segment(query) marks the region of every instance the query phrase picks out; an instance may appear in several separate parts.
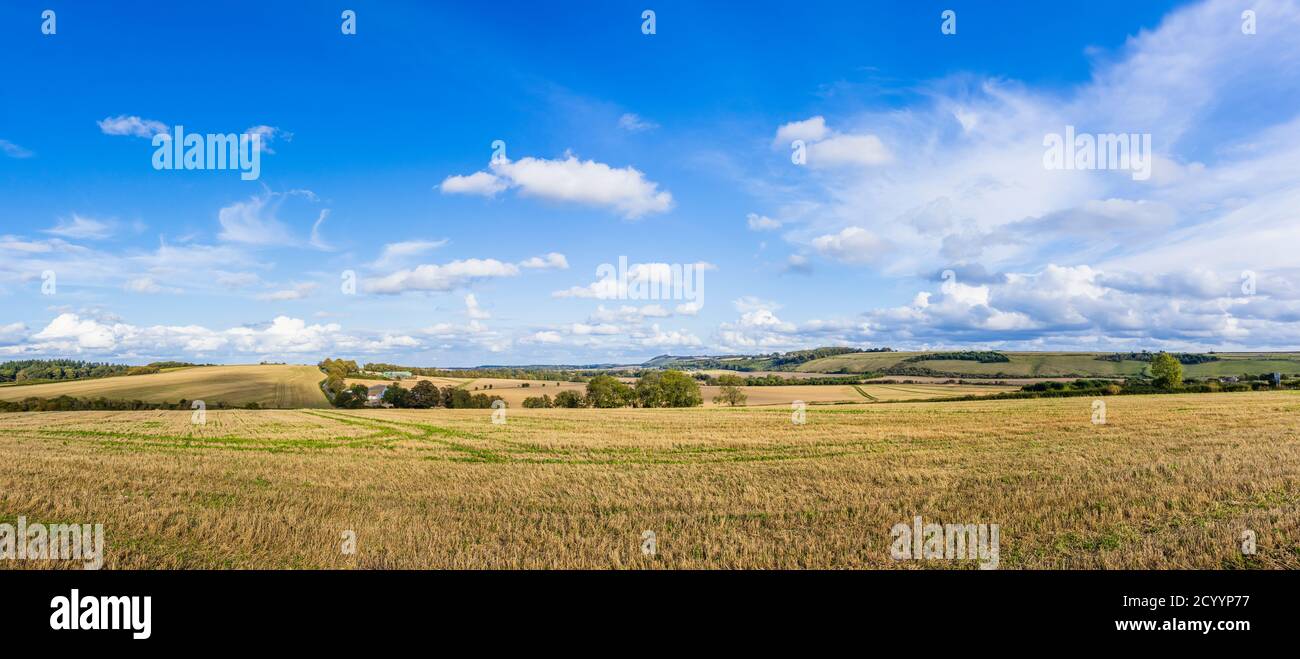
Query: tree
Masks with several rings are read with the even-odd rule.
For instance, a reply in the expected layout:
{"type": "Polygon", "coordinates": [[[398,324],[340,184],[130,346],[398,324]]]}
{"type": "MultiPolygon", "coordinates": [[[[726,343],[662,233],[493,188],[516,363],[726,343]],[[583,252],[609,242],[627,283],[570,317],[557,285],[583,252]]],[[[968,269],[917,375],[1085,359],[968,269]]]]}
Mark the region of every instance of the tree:
{"type": "Polygon", "coordinates": [[[387,388],[382,396],[381,401],[396,408],[402,408],[411,407],[411,392],[396,383],[392,383],[387,388]]]}
{"type": "Polygon", "coordinates": [[[635,390],[638,405],[642,407],[690,407],[702,405],[703,401],[697,381],[682,371],[674,370],[652,371],[644,374],[638,381],[635,390]]]}
{"type": "Polygon", "coordinates": [[[659,371],[650,371],[642,375],[638,380],[635,386],[634,391],[637,407],[663,407],[664,395],[662,384],[663,373],[659,371]]]}
{"type": "Polygon", "coordinates": [[[554,406],[562,408],[573,408],[584,407],[585,402],[580,394],[572,390],[564,390],[556,394],[554,401],[554,406]]]}
{"type": "Polygon", "coordinates": [[[612,376],[606,375],[597,375],[590,380],[587,385],[587,400],[593,407],[602,408],[611,408],[622,407],[628,404],[635,395],[632,388],[612,376]]]}
{"type": "Polygon", "coordinates": [[[1156,385],[1168,389],[1172,389],[1181,385],[1183,377],[1183,369],[1181,363],[1173,356],[1165,352],[1161,352],[1152,358],[1150,368],[1156,385]]]}
{"type": "Polygon", "coordinates": [[[719,386],[719,393],[713,399],[714,404],[727,404],[731,406],[743,405],[747,399],[747,395],[739,388],[744,384],[744,380],[740,377],[735,375],[723,375],[716,379],[719,386]]]}
{"type": "Polygon", "coordinates": [[[428,380],[421,380],[411,389],[411,406],[417,408],[429,408],[436,407],[440,403],[441,397],[438,387],[428,380]]]}
{"type": "Polygon", "coordinates": [[[703,401],[698,382],[684,372],[675,370],[664,371],[661,382],[665,403],[669,407],[690,407],[703,405],[703,401]]]}
{"type": "Polygon", "coordinates": [[[525,408],[549,408],[553,406],[549,395],[544,395],[540,397],[526,397],[521,405],[525,408]]]}

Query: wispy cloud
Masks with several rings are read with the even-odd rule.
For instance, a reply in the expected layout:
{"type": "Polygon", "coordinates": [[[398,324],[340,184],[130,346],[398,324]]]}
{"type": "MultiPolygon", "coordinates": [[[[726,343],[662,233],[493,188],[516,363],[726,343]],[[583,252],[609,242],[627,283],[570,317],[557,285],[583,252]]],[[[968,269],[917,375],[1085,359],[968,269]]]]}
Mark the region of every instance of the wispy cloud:
{"type": "Polygon", "coordinates": [[[158,134],[166,134],[169,130],[168,126],[162,122],[143,118],[132,115],[120,115],[115,117],[109,117],[97,122],[102,132],[107,135],[140,137],[149,139],[158,134]]]}
{"type": "Polygon", "coordinates": [[[70,218],[60,218],[57,225],[43,231],[46,233],[70,239],[88,239],[97,240],[107,238],[112,235],[112,224],[74,213],[70,218]]]}
{"type": "Polygon", "coordinates": [[[4,153],[7,157],[18,159],[30,158],[35,155],[33,152],[7,140],[0,139],[0,152],[4,153]]]}

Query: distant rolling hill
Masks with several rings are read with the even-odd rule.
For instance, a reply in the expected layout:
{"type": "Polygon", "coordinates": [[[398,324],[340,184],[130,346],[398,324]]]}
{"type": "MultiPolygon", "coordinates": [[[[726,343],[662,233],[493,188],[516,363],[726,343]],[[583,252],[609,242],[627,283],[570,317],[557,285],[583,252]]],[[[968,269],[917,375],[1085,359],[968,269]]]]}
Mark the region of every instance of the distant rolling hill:
{"type": "MultiPolygon", "coordinates": [[[[818,359],[801,364],[795,369],[802,372],[849,373],[884,372],[908,368],[925,369],[938,373],[954,373],[971,376],[1048,377],[1123,377],[1149,375],[1148,362],[1134,360],[1108,361],[1097,358],[1111,353],[1045,352],[1005,352],[1008,362],[981,363],[976,361],[946,360],[903,361],[924,353],[908,352],[887,353],[853,353],[818,359]]],[[[1300,374],[1300,353],[1216,353],[1218,360],[1184,365],[1184,377],[1205,377],[1280,372],[1286,374],[1300,374]]]]}
{"type": "Polygon", "coordinates": [[[49,398],[65,395],[76,397],[139,400],[147,402],[175,402],[181,399],[202,400],[210,406],[220,401],[232,406],[243,406],[253,401],[264,407],[287,408],[327,408],[329,404],[319,386],[325,375],[315,366],[296,365],[238,365],[182,368],[149,375],[121,376],[30,385],[13,385],[0,387],[0,400],[19,400],[30,397],[49,398]]]}
{"type": "MultiPolygon", "coordinates": [[[[1134,360],[1110,361],[1099,358],[1113,353],[1093,352],[1001,352],[1007,361],[984,362],[959,359],[916,359],[935,352],[848,352],[790,364],[781,364],[781,357],[773,355],[741,356],[659,356],[642,366],[694,370],[728,369],[742,371],[791,371],[801,373],[910,375],[914,376],[1047,378],[1052,377],[1125,377],[1149,375],[1148,362],[1134,360]]],[[[1300,353],[1215,353],[1216,361],[1183,365],[1185,377],[1210,377],[1279,372],[1290,375],[1300,374],[1300,353]]]]}

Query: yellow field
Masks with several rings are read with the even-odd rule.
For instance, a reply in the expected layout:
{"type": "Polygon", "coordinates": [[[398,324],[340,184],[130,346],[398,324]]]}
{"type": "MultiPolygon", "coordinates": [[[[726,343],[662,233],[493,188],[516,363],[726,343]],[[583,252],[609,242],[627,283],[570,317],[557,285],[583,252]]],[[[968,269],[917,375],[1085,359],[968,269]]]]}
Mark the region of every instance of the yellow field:
{"type": "MultiPolygon", "coordinates": [[[[1017,390],[1016,386],[981,385],[896,384],[873,383],[864,385],[811,385],[751,386],[741,387],[747,396],[746,406],[790,405],[795,401],[800,400],[810,405],[919,400],[991,394],[1017,390]]],[[[521,408],[525,398],[548,395],[553,399],[559,391],[570,390],[585,395],[587,386],[583,383],[555,382],[494,378],[463,379],[412,377],[399,382],[403,387],[411,388],[420,380],[429,380],[440,387],[457,386],[471,392],[499,396],[512,408],[521,408]]],[[[712,400],[718,393],[719,387],[701,386],[701,392],[705,407],[716,407],[712,400]]],[[[382,381],[349,379],[347,384],[389,384],[382,381]]],[[[628,384],[635,384],[635,379],[627,378],[628,384]]]]}
{"type": "Polygon", "coordinates": [[[19,400],[30,397],[51,398],[63,395],[79,397],[137,400],[148,402],[175,402],[181,399],[202,400],[210,407],[221,401],[236,407],[255,402],[264,407],[299,408],[324,408],[330,405],[318,385],[325,377],[317,367],[301,365],[238,365],[194,367],[169,370],[155,374],[115,377],[31,385],[0,387],[0,400],[19,400]]]}
{"type": "MultiPolygon", "coordinates": [[[[1108,397],[1107,424],[1094,426],[1088,398],[927,403],[890,403],[809,407],[806,425],[793,424],[789,409],[754,407],[731,409],[509,410],[505,425],[493,425],[490,410],[208,411],[206,426],[193,426],[189,412],[84,412],[0,414],[0,521],[104,523],[107,568],[973,568],[971,561],[891,561],[889,528],[918,516],[937,523],[1000,524],[1000,568],[1300,568],[1300,395],[1294,392],[1108,397]],[[1245,530],[1256,533],[1258,553],[1244,556],[1239,543],[1245,530]],[[656,532],[657,553],[644,556],[641,537],[646,529],[656,532]],[[356,554],[341,552],[344,531],[356,532],[356,554]]],[[[0,568],[71,565],[4,561],[0,568]]]]}

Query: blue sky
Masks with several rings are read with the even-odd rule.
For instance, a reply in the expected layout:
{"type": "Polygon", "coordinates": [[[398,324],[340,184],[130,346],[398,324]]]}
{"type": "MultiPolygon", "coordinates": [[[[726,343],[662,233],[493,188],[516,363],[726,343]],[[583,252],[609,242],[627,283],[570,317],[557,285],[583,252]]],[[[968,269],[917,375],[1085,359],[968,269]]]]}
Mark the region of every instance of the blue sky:
{"type": "Polygon", "coordinates": [[[425,365],[627,362],[662,354],[767,352],[825,345],[1031,349],[1296,349],[1300,301],[1294,245],[1300,244],[1300,116],[1300,9],[1295,1],[1256,1],[1252,30],[1243,30],[1242,2],[1091,2],[1071,9],[1027,2],[789,3],[379,3],[5,3],[0,19],[0,358],[61,356],[133,362],[169,358],[235,363],[263,360],[311,362],[327,355],[425,365]],[[258,179],[243,181],[237,171],[154,169],[152,136],[178,126],[188,133],[256,133],[264,138],[258,179]],[[1150,176],[1139,181],[1133,167],[1061,171],[1044,165],[1045,138],[1070,126],[1087,134],[1148,135],[1150,176]],[[675,267],[702,271],[702,292],[672,286],[667,299],[638,299],[635,280],[675,267]],[[631,291],[599,280],[598,268],[624,257],[633,265],[631,291]],[[356,34],[342,34],[343,9],[356,11],[356,34]],[[956,34],[941,33],[943,11],[956,13],[956,34]],[[55,34],[42,34],[44,9],[55,11],[55,34]],[[644,9],[655,11],[655,34],[642,33],[644,9]],[[355,295],[341,288],[346,272],[356,275],[355,295]],[[808,157],[794,164],[795,139],[808,157]]]}

